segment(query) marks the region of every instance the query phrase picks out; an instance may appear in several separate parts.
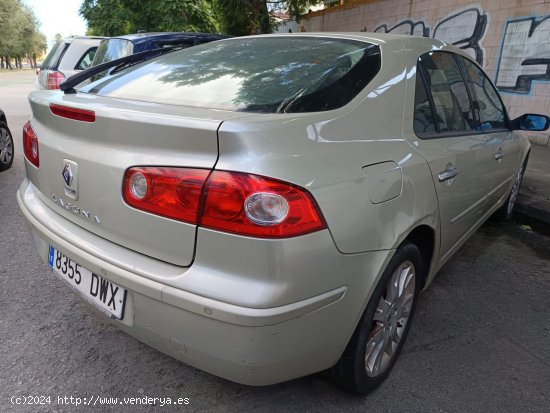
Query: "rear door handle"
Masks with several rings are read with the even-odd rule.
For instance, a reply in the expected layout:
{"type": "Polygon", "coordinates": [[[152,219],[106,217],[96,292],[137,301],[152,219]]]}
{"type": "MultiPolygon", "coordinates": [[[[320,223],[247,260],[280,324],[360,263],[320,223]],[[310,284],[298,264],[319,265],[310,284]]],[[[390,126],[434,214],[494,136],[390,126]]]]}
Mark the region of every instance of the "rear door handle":
{"type": "Polygon", "coordinates": [[[444,182],[453,178],[457,176],[459,172],[458,168],[453,167],[452,168],[446,169],[438,174],[438,178],[439,182],[444,182]]]}
{"type": "Polygon", "coordinates": [[[494,158],[498,161],[504,158],[504,154],[501,148],[495,155],[494,158]]]}

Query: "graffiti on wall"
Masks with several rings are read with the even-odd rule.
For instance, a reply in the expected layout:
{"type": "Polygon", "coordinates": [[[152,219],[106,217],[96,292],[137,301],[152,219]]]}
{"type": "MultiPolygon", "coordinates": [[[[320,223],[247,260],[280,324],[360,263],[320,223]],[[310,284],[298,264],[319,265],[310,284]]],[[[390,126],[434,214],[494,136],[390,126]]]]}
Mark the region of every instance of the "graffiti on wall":
{"type": "Polygon", "coordinates": [[[464,50],[468,53],[481,65],[483,65],[484,55],[484,51],[480,43],[485,33],[487,26],[487,15],[483,13],[477,8],[468,8],[440,20],[431,31],[429,26],[423,21],[404,20],[391,27],[386,23],[380,25],[375,28],[373,32],[378,32],[415,35],[426,37],[430,37],[450,43],[464,50]]]}
{"type": "Polygon", "coordinates": [[[430,29],[426,27],[424,21],[419,21],[415,22],[411,20],[403,20],[394,26],[390,28],[385,23],[375,28],[373,32],[380,32],[387,33],[391,32],[397,34],[403,34],[419,36],[425,37],[429,37],[430,29]]]}
{"type": "Polygon", "coordinates": [[[533,81],[550,81],[550,15],[543,18],[532,17],[509,20],[505,27],[496,76],[496,86],[502,91],[527,94],[531,92],[533,81]]]}

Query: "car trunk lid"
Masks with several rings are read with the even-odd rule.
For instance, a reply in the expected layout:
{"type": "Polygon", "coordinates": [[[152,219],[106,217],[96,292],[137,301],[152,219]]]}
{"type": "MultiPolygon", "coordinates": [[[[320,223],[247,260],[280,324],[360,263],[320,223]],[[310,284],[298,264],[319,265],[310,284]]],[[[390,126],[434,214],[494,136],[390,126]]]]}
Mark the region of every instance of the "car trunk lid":
{"type": "Polygon", "coordinates": [[[128,101],[83,94],[69,95],[44,91],[31,93],[29,98],[33,114],[31,124],[39,139],[40,165],[38,169],[27,163],[28,176],[43,200],[54,210],[76,224],[106,239],[154,258],[182,266],[190,265],[194,256],[196,225],[181,222],[137,210],[127,205],[122,198],[122,184],[125,171],[130,167],[148,165],[213,169],[218,156],[217,129],[224,120],[241,116],[237,113],[128,101]],[[96,114],[93,122],[78,121],[55,115],[50,111],[51,104],[92,111],[96,114]],[[70,165],[72,179],[68,178],[67,164],[70,165]],[[67,178],[73,182],[68,187],[67,178]]]}

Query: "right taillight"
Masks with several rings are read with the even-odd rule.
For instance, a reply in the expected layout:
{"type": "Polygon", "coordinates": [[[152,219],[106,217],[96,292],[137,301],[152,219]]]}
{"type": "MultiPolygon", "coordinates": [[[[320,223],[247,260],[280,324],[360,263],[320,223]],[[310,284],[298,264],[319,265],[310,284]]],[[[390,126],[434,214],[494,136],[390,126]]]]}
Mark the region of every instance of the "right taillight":
{"type": "Polygon", "coordinates": [[[209,178],[205,188],[205,201],[199,224],[200,226],[232,233],[257,237],[280,238],[302,235],[325,228],[325,223],[311,195],[305,190],[295,185],[265,177],[250,174],[220,171],[214,171],[209,178]]]}
{"type": "Polygon", "coordinates": [[[47,89],[53,90],[58,89],[60,89],[60,84],[65,80],[65,76],[61,72],[55,71],[48,71],[47,78],[47,89]]]}
{"type": "Polygon", "coordinates": [[[31,125],[30,121],[27,121],[23,128],[23,142],[24,154],[27,160],[35,166],[39,168],[39,149],[38,138],[31,125]]]}
{"type": "Polygon", "coordinates": [[[297,186],[278,180],[251,174],[221,171],[212,171],[199,169],[151,167],[138,167],[127,170],[124,178],[123,189],[124,200],[133,207],[151,213],[221,231],[248,236],[270,238],[281,238],[302,235],[325,228],[325,223],[317,206],[309,192],[297,186]]]}

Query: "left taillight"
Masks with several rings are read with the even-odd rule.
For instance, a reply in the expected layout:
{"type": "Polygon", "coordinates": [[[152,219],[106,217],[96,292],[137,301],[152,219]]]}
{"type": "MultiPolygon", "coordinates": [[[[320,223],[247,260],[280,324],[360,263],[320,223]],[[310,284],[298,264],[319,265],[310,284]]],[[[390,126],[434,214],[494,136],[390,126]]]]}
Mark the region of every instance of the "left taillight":
{"type": "Polygon", "coordinates": [[[34,166],[39,167],[39,145],[38,138],[36,134],[31,125],[30,121],[27,121],[23,128],[23,140],[24,154],[28,161],[34,165],[34,166]]]}
{"type": "Polygon", "coordinates": [[[197,224],[197,218],[203,186],[209,174],[209,170],[197,169],[154,167],[137,167],[127,170],[124,178],[123,191],[124,200],[133,207],[154,214],[193,224],[197,224]]]}

